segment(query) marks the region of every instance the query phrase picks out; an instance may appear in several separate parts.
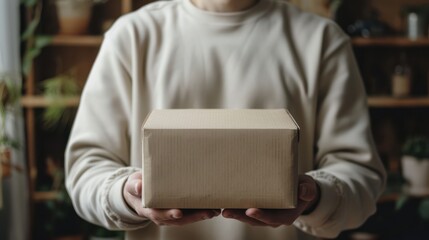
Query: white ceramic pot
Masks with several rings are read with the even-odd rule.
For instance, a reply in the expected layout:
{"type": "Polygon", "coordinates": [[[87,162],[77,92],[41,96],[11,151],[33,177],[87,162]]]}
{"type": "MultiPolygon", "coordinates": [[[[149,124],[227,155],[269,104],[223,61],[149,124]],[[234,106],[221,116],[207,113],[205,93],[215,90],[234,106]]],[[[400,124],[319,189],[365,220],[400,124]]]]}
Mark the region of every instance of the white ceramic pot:
{"type": "Polygon", "coordinates": [[[402,167],[403,177],[407,180],[408,184],[406,191],[409,195],[416,196],[424,196],[429,195],[429,159],[418,159],[414,157],[410,156],[402,156],[402,167]]]}
{"type": "Polygon", "coordinates": [[[87,33],[91,17],[92,8],[93,2],[92,0],[56,0],[57,13],[60,27],[59,34],[70,35],[79,35],[87,33]]]}

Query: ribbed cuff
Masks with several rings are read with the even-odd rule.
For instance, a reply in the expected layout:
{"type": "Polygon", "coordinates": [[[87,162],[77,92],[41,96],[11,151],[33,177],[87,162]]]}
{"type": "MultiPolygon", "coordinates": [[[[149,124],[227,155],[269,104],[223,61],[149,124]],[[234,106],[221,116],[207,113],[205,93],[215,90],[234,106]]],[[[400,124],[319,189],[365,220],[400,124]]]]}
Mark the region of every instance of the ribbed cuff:
{"type": "Polygon", "coordinates": [[[128,205],[122,194],[125,183],[127,180],[128,176],[135,172],[140,170],[137,168],[123,168],[114,173],[106,182],[107,187],[104,202],[104,209],[108,215],[111,220],[117,223],[124,228],[129,229],[134,229],[144,227],[147,220],[146,218],[137,215],[128,205]]]}
{"type": "Polygon", "coordinates": [[[341,184],[338,179],[331,175],[322,171],[314,171],[312,172],[306,173],[315,179],[320,187],[320,199],[318,204],[316,208],[311,212],[307,215],[302,215],[295,221],[294,225],[304,231],[312,233],[311,228],[317,228],[323,226],[330,218],[333,215],[341,201],[342,192],[342,188],[341,184]]]}

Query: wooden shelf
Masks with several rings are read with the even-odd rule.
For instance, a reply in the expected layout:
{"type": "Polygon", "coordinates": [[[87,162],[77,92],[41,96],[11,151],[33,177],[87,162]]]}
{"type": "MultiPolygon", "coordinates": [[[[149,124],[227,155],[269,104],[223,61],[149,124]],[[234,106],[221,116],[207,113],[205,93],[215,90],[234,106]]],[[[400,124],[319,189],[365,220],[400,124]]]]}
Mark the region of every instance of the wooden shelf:
{"type": "Polygon", "coordinates": [[[59,193],[56,191],[48,191],[42,192],[38,191],[40,192],[34,192],[33,195],[33,199],[38,202],[46,201],[50,200],[54,200],[58,198],[59,197],[59,193]]]}
{"type": "MultiPolygon", "coordinates": [[[[23,107],[32,108],[41,108],[45,107],[50,106],[53,104],[52,100],[45,98],[47,97],[39,96],[23,96],[21,99],[21,104],[23,107]]],[[[79,105],[80,97],[69,97],[71,98],[64,99],[63,106],[72,107],[76,107],[79,105]]]]}
{"type": "Polygon", "coordinates": [[[52,40],[51,45],[56,46],[93,46],[97,47],[101,45],[103,38],[102,36],[93,36],[87,35],[77,36],[57,35],[55,37],[54,35],[52,40]]]}
{"type": "Polygon", "coordinates": [[[393,202],[397,201],[400,198],[401,194],[399,193],[390,193],[388,194],[384,194],[379,198],[378,203],[393,202]]]}
{"type": "Polygon", "coordinates": [[[402,98],[398,98],[386,96],[375,96],[373,97],[369,97],[368,99],[368,103],[369,107],[376,108],[393,108],[400,107],[404,108],[409,107],[429,107],[429,96],[427,97],[416,97],[402,98]]]}
{"type": "Polygon", "coordinates": [[[352,38],[352,44],[357,47],[429,47],[429,38],[423,38],[415,40],[412,40],[408,38],[404,37],[382,37],[380,38],[352,38]]]}

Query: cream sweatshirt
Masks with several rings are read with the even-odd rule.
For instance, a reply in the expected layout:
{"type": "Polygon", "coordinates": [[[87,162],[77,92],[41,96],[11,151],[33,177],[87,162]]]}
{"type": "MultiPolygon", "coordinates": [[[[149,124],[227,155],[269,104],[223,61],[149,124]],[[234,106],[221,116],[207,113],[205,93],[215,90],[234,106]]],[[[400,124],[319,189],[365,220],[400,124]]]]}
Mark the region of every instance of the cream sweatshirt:
{"type": "Polygon", "coordinates": [[[385,173],[377,155],[372,139],[364,89],[349,40],[333,22],[298,10],[282,1],[262,0],[249,10],[233,13],[212,13],[198,9],[189,0],[157,1],[120,18],[106,35],[83,92],[79,108],[66,151],[66,185],[78,214],[88,221],[113,229],[127,230],[127,239],[172,240],[213,240],[312,239],[316,237],[334,237],[343,230],[360,226],[375,210],[375,204],[384,187],[385,173]],[[160,227],[137,215],[127,206],[122,194],[124,183],[130,174],[141,169],[141,151],[140,128],[147,114],[153,109],[168,108],[287,108],[294,115],[302,131],[299,153],[299,172],[309,174],[321,185],[321,201],[312,213],[298,218],[293,226],[274,229],[267,227],[252,227],[234,220],[219,217],[182,227],[160,227]]]}

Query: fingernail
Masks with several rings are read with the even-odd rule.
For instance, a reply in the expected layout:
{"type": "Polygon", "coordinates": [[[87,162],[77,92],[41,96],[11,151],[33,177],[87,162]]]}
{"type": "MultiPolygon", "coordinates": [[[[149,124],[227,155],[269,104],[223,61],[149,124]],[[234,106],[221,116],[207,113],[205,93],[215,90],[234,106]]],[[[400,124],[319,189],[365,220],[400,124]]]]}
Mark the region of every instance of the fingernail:
{"type": "Polygon", "coordinates": [[[140,192],[139,185],[138,181],[135,185],[135,193],[138,195],[140,192]]]}
{"type": "Polygon", "coordinates": [[[182,215],[177,213],[175,214],[173,214],[173,218],[175,219],[179,219],[182,218],[182,215]]]}

